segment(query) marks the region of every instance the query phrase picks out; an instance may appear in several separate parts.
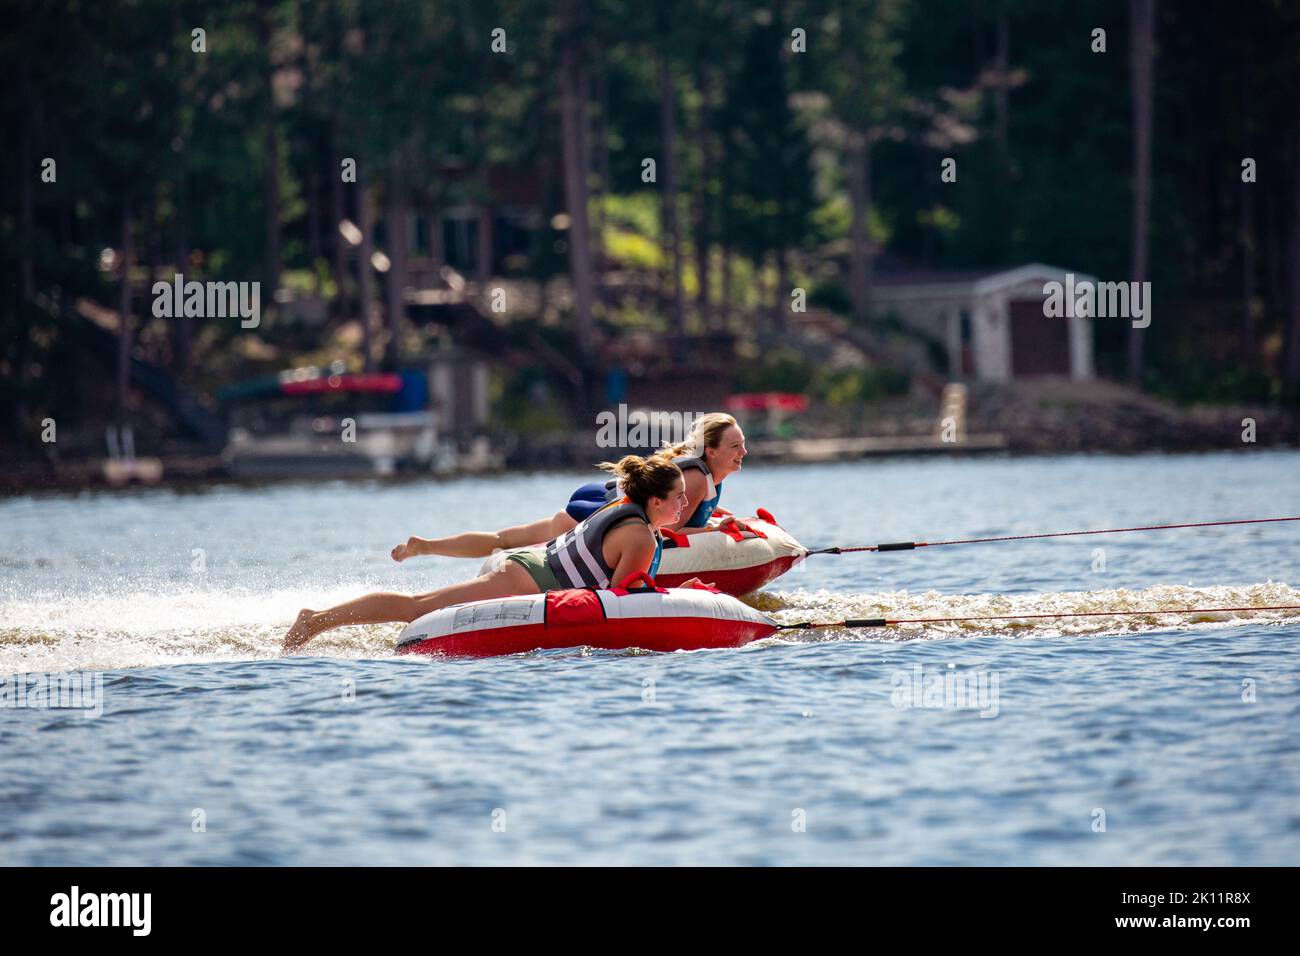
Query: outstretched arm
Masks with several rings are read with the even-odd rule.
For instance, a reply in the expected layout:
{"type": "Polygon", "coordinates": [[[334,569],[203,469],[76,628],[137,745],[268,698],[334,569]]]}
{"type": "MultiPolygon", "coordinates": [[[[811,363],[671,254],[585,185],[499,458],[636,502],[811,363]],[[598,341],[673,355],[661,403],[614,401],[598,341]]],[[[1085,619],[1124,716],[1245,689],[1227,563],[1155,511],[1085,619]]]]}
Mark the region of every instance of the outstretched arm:
{"type": "Polygon", "coordinates": [[[688,535],[710,530],[706,527],[687,527],[686,523],[704,499],[707,488],[707,483],[703,474],[695,469],[690,469],[684,473],[687,502],[678,521],[665,527],[669,530],[688,535]]]}

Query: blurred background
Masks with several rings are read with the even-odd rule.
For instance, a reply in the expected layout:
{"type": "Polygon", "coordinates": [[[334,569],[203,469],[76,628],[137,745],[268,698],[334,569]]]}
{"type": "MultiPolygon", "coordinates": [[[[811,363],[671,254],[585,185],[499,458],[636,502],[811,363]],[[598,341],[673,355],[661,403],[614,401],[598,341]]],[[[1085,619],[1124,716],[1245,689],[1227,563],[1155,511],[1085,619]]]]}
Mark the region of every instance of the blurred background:
{"type": "Polygon", "coordinates": [[[470,472],[594,462],[597,414],[624,406],[634,415],[733,409],[759,457],[811,461],[890,453],[1171,449],[1295,443],[1300,416],[1300,5],[1282,0],[1223,3],[1138,0],[939,0],[632,2],[617,0],[247,0],[243,2],[4,2],[0,237],[8,292],[0,299],[0,486],[6,490],[251,476],[470,472]],[[1126,318],[1045,318],[1043,285],[1067,278],[1152,283],[1151,326],[1135,330],[1126,318]],[[259,284],[256,325],[236,315],[160,315],[155,285],[181,274],[184,282],[259,284]]]}

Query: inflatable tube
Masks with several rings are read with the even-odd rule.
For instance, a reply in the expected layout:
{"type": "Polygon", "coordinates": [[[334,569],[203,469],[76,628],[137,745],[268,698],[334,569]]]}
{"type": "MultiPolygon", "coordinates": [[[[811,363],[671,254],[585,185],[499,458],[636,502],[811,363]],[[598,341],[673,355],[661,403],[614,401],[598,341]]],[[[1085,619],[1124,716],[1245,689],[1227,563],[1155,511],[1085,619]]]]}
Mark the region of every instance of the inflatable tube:
{"type": "Polygon", "coordinates": [[[769,636],[776,631],[776,621],[730,596],[711,590],[694,588],[629,591],[621,587],[607,590],[574,589],[466,603],[431,612],[406,626],[397,642],[397,654],[480,657],[514,654],[541,649],[588,647],[612,650],[636,648],[662,652],[737,647],[769,636]]]}
{"type": "MultiPolygon", "coordinates": [[[[696,576],[725,594],[740,596],[759,589],[787,572],[808,554],[808,550],[778,525],[767,510],[759,509],[759,517],[739,517],[761,536],[739,540],[739,535],[716,530],[689,535],[675,535],[673,541],[666,542],[656,579],[661,586],[677,587],[696,576]]],[[[505,561],[509,551],[500,551],[487,558],[480,570],[480,574],[495,570],[505,561]]]]}

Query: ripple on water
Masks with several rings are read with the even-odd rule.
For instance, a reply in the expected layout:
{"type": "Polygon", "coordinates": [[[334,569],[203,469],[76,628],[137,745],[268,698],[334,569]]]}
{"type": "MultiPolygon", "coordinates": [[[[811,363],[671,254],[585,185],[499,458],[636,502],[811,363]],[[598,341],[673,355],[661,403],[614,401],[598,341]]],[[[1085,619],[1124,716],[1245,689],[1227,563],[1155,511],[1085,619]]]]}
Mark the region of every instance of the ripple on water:
{"type": "MultiPolygon", "coordinates": [[[[486,494],[503,524],[533,519],[537,500],[561,500],[584,475],[459,482],[225,489],[185,496],[162,492],[0,501],[0,674],[101,673],[104,716],[30,708],[6,711],[0,725],[0,843],[6,863],[233,865],[487,863],[1290,864],[1299,856],[1300,617],[1290,612],[1114,615],[1123,610],[1294,604],[1294,531],[1274,527],[874,555],[818,556],[753,602],[782,621],[1089,612],[1097,617],[946,622],[783,635],[740,650],[667,655],[571,650],[472,662],[392,657],[396,626],[361,627],[323,636],[308,657],[278,659],[279,639],[297,611],[380,589],[416,592],[464,578],[468,565],[447,559],[393,564],[386,550],[413,530],[412,515],[450,533],[480,518],[486,494]],[[997,716],[896,697],[920,666],[922,675],[984,673],[998,676],[997,716]],[[193,548],[204,548],[207,572],[192,573],[193,548]]],[[[1296,497],[1300,455],[1252,455],[859,462],[799,469],[749,468],[730,494],[753,496],[814,545],[1125,524],[1232,516],[1248,502],[1296,497]],[[838,502],[834,523],[821,512],[824,501],[838,502]]]]}

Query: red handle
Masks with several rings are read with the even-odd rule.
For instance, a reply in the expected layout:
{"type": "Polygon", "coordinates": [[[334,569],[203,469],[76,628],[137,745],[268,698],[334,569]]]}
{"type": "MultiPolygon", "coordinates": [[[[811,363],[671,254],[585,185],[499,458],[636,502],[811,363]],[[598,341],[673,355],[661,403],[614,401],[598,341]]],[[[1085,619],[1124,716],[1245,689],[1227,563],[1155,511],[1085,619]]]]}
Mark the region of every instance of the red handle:
{"type": "MultiPolygon", "coordinates": [[[[734,523],[714,529],[725,534],[737,542],[744,540],[745,532],[740,530],[737,523],[733,522],[734,523]]],[[[748,533],[757,538],[766,538],[767,536],[761,529],[745,525],[745,528],[748,533]]]]}
{"type": "Polygon", "coordinates": [[[627,575],[623,581],[616,588],[612,589],[623,594],[628,593],[629,585],[638,581],[642,581],[652,589],[663,593],[667,590],[659,587],[653,578],[646,571],[638,571],[627,575]]]}
{"type": "Polygon", "coordinates": [[[689,536],[666,528],[661,528],[660,531],[662,537],[669,541],[676,547],[689,547],[689,536]]]}
{"type": "Polygon", "coordinates": [[[779,527],[778,523],[772,514],[767,509],[759,507],[756,511],[756,517],[768,523],[779,527]]]}

